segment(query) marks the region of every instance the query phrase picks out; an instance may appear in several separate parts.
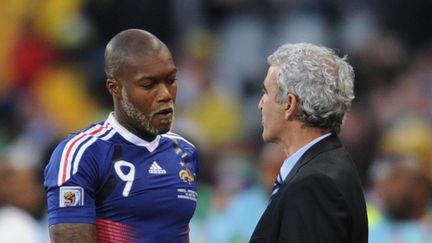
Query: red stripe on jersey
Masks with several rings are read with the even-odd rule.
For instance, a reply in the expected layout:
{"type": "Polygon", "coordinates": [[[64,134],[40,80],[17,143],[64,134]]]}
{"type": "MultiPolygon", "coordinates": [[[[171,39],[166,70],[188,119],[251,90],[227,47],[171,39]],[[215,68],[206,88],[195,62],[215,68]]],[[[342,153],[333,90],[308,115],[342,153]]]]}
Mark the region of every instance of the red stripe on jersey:
{"type": "Polygon", "coordinates": [[[99,219],[99,217],[96,221],[97,233],[98,243],[132,243],[136,242],[135,233],[132,227],[116,222],[104,219],[99,219]]]}
{"type": "Polygon", "coordinates": [[[77,138],[70,146],[67,151],[65,159],[65,164],[63,169],[62,184],[66,181],[67,168],[68,164],[68,160],[71,150],[74,146],[76,142],[78,142],[81,138],[85,136],[87,134],[83,134],[77,138]]]}
{"type": "Polygon", "coordinates": [[[66,154],[64,163],[62,179],[62,183],[60,184],[64,184],[66,180],[67,172],[67,168],[69,163],[69,159],[71,151],[75,144],[82,139],[85,135],[89,135],[92,136],[98,133],[109,126],[109,123],[107,123],[103,126],[102,126],[90,133],[85,133],[87,132],[81,133],[83,134],[78,137],[74,138],[74,140],[69,146],[66,154]]]}
{"type": "Polygon", "coordinates": [[[190,228],[188,225],[185,232],[185,236],[186,235],[184,239],[184,243],[189,243],[189,238],[190,228]]]}

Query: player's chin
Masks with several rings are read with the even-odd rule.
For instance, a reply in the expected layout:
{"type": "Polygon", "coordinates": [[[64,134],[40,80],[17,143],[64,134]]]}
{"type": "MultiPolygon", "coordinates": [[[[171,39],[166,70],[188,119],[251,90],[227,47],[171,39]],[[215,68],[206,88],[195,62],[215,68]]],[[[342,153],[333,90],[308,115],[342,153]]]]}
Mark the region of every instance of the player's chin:
{"type": "Polygon", "coordinates": [[[171,130],[173,123],[173,121],[171,120],[163,120],[156,122],[155,126],[154,126],[158,132],[158,134],[163,134],[169,132],[171,130]]]}

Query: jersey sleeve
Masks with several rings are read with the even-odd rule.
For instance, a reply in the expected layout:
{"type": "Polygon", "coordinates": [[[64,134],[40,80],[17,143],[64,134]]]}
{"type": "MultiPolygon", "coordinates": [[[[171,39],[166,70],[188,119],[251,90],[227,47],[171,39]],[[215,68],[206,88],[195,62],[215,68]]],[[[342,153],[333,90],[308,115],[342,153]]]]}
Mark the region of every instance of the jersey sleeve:
{"type": "Polygon", "coordinates": [[[195,175],[198,175],[199,173],[199,154],[195,146],[189,142],[185,140],[177,140],[177,144],[178,142],[180,147],[181,146],[183,151],[188,155],[189,159],[188,163],[189,162],[192,163],[193,167],[194,167],[195,175]]]}
{"type": "Polygon", "coordinates": [[[49,225],[64,223],[96,223],[95,199],[101,177],[108,170],[103,166],[110,163],[105,163],[113,153],[112,147],[102,146],[95,141],[95,139],[89,138],[86,140],[73,142],[73,139],[66,140],[59,144],[53,153],[45,169],[44,174],[45,179],[44,184],[47,195],[48,215],[48,221],[49,225]]]}
{"type": "Polygon", "coordinates": [[[193,165],[194,173],[195,171],[195,176],[199,174],[199,155],[196,147],[190,142],[181,136],[177,134],[170,132],[167,134],[165,134],[165,138],[166,137],[173,141],[176,145],[180,147],[182,151],[186,152],[187,155],[189,159],[189,162],[193,165]]]}
{"type": "Polygon", "coordinates": [[[200,168],[199,165],[199,156],[198,152],[194,147],[192,150],[191,160],[194,165],[194,167],[196,175],[200,174],[199,173],[200,168]]]}

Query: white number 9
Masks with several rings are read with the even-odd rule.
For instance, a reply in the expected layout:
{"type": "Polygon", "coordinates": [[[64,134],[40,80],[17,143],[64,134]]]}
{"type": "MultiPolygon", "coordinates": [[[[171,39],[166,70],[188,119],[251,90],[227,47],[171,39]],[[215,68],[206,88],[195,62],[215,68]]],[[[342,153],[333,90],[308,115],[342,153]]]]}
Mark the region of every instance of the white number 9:
{"type": "Polygon", "coordinates": [[[126,182],[126,184],[122,194],[125,198],[126,197],[128,196],[134,180],[135,170],[135,168],[133,164],[129,162],[121,160],[116,162],[115,163],[114,165],[115,171],[121,180],[126,182]],[[121,169],[122,166],[129,167],[130,170],[129,171],[127,174],[126,173],[125,175],[121,169]]]}

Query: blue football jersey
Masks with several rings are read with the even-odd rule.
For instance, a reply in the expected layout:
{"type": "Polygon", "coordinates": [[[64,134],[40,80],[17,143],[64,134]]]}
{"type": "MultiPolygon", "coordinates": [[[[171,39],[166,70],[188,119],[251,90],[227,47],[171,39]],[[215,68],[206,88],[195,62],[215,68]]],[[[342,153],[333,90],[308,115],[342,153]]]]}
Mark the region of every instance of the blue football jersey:
{"type": "Polygon", "coordinates": [[[198,169],[198,155],[195,147],[189,142],[180,136],[171,132],[157,136],[153,141],[148,142],[131,133],[121,126],[111,114],[106,121],[93,125],[86,129],[73,134],[59,144],[53,153],[49,162],[45,169],[45,188],[47,192],[49,225],[64,223],[96,223],[98,242],[162,242],[189,242],[189,222],[195,210],[197,201],[196,176],[198,169]]]}

